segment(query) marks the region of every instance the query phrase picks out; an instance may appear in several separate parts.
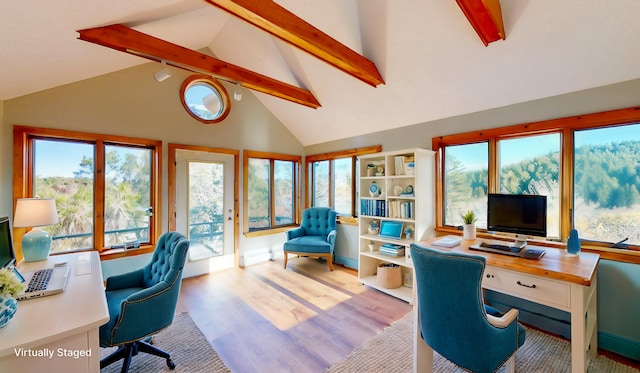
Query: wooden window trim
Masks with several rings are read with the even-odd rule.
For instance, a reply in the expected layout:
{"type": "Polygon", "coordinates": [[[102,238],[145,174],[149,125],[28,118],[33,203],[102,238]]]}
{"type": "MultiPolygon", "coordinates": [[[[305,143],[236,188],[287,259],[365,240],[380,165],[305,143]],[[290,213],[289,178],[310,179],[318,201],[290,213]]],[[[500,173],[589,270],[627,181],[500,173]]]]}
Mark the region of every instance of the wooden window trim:
{"type": "MultiPolygon", "coordinates": [[[[137,249],[109,249],[104,247],[104,221],[101,213],[104,209],[104,180],[95,176],[103,173],[104,156],[99,152],[95,152],[94,187],[94,249],[100,253],[102,260],[127,256],[133,256],[150,252],[154,250],[161,227],[162,206],[161,201],[161,165],[162,141],[122,136],[45,128],[15,125],[13,129],[13,205],[14,209],[19,198],[29,197],[33,195],[33,174],[29,171],[33,169],[33,140],[38,139],[63,140],[86,142],[93,144],[98,148],[106,143],[120,145],[145,147],[152,149],[152,156],[150,168],[150,176],[151,182],[150,197],[153,207],[153,214],[149,228],[149,235],[150,245],[143,245],[137,249]]],[[[13,235],[17,258],[19,261],[22,257],[21,239],[26,233],[26,228],[13,228],[13,235]]]]}
{"type": "MultiPolygon", "coordinates": [[[[243,221],[244,225],[243,234],[246,237],[255,237],[279,233],[286,231],[299,224],[300,218],[300,169],[302,161],[302,156],[286,154],[259,151],[243,150],[243,221]],[[248,218],[249,214],[248,207],[248,177],[249,169],[248,162],[250,158],[265,159],[270,160],[270,190],[273,191],[274,176],[273,178],[274,169],[273,165],[275,161],[287,161],[294,162],[293,188],[294,192],[294,196],[293,217],[294,223],[286,226],[274,226],[275,216],[273,203],[269,206],[271,214],[271,220],[272,227],[249,232],[249,225],[248,218]]],[[[273,196],[270,197],[273,201],[273,196]]]]}
{"type": "Polygon", "coordinates": [[[331,205],[333,198],[333,161],[337,159],[348,158],[353,158],[352,167],[352,204],[351,208],[352,214],[350,217],[346,216],[338,216],[338,223],[350,225],[358,225],[355,212],[356,210],[356,178],[358,177],[355,162],[356,158],[361,155],[377,153],[382,151],[382,145],[376,145],[374,146],[344,150],[333,152],[310,155],[305,157],[305,169],[310,173],[305,180],[305,208],[310,208],[312,199],[312,181],[314,178],[312,163],[319,161],[329,161],[329,178],[330,182],[329,191],[329,200],[331,205]]]}
{"type": "MultiPolygon", "coordinates": [[[[494,192],[498,190],[497,159],[497,152],[496,148],[498,140],[551,133],[560,133],[561,140],[560,157],[560,214],[560,240],[564,242],[568,237],[571,226],[571,212],[573,208],[573,180],[574,168],[573,135],[576,130],[584,130],[632,124],[640,122],[640,106],[628,108],[541,121],[435,137],[432,138],[432,148],[436,153],[436,189],[436,231],[440,233],[453,233],[453,227],[443,226],[443,213],[444,203],[443,199],[444,177],[444,150],[446,146],[461,145],[489,141],[489,176],[488,185],[489,191],[494,192]]],[[[613,249],[608,247],[605,243],[583,241],[582,250],[599,253],[603,259],[634,263],[640,264],[640,246],[630,245],[628,250],[613,249]]],[[[564,247],[565,243],[558,243],[559,247],[564,247]]]]}

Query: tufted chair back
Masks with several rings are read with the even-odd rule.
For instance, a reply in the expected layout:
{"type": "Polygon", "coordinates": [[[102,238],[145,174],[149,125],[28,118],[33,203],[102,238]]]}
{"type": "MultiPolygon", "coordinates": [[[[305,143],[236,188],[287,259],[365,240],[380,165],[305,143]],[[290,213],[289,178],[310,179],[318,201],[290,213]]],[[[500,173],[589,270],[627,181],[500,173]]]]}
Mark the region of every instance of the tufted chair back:
{"type": "Polygon", "coordinates": [[[177,232],[167,232],[159,238],[156,249],[153,254],[151,261],[143,268],[143,277],[144,287],[148,288],[162,281],[171,284],[175,282],[177,277],[181,275],[186,257],[182,251],[178,249],[180,245],[184,245],[185,237],[181,234],[177,232]]]}
{"type": "Polygon", "coordinates": [[[302,218],[301,227],[303,227],[307,236],[327,236],[331,231],[336,229],[336,223],[337,213],[332,209],[325,207],[312,207],[303,211],[302,218]]]}

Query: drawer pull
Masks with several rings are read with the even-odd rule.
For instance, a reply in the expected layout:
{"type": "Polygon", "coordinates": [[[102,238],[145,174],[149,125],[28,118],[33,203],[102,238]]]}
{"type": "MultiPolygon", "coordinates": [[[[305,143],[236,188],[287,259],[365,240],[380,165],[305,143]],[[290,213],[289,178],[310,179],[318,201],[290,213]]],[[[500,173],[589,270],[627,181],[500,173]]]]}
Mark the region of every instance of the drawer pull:
{"type": "Polygon", "coordinates": [[[529,288],[534,288],[532,289],[536,288],[536,285],[535,284],[531,285],[527,285],[522,283],[519,281],[517,281],[517,284],[521,286],[529,288]]]}

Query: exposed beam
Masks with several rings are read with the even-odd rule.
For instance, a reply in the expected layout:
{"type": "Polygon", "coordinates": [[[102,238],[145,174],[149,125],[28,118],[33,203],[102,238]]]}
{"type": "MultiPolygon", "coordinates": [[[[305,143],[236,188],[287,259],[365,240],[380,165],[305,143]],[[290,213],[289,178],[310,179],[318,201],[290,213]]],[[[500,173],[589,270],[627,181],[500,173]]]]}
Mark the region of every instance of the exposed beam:
{"type": "Polygon", "coordinates": [[[486,47],[490,43],[501,39],[505,40],[506,37],[503,22],[500,3],[499,0],[456,0],[461,9],[486,47]]]}
{"type": "Polygon", "coordinates": [[[271,78],[201,53],[140,32],[120,24],[116,24],[108,26],[79,30],[79,39],[152,60],[157,61],[165,60],[167,64],[190,71],[208,73],[237,82],[244,87],[313,108],[317,108],[321,106],[317,100],[309,91],[271,78]]]}
{"type": "Polygon", "coordinates": [[[272,0],[203,0],[206,2],[228,12],[249,23],[305,51],[354,77],[374,87],[384,82],[374,63],[321,31],[282,7],[272,0]]]}

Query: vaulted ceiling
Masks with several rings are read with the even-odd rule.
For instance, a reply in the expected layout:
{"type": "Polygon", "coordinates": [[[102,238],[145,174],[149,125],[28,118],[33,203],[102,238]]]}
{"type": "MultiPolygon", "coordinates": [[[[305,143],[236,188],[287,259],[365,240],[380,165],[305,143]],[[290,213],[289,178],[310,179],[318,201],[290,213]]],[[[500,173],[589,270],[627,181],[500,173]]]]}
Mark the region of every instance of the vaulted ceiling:
{"type": "Polygon", "coordinates": [[[0,14],[0,101],[146,63],[150,60],[79,40],[77,31],[115,24],[123,24],[135,30],[193,50],[208,48],[216,58],[310,92],[322,106],[315,109],[260,92],[253,93],[305,146],[464,114],[640,78],[640,4],[637,0],[595,1],[573,0],[501,0],[506,39],[484,46],[455,0],[280,0],[276,3],[375,64],[385,83],[372,86],[240,19],[204,1],[197,0],[35,1],[19,2],[4,0],[0,14]]]}

